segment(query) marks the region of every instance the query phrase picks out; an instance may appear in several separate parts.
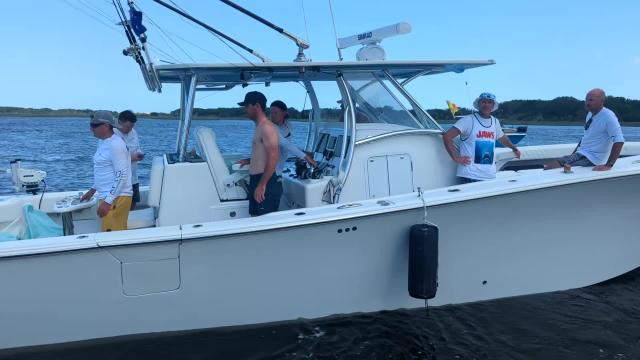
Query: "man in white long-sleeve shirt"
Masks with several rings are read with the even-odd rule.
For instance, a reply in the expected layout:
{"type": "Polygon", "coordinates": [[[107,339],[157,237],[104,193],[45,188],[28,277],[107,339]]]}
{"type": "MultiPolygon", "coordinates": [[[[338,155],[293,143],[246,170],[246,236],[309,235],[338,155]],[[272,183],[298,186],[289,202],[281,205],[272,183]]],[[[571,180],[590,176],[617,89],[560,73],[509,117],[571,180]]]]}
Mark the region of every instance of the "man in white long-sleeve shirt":
{"type": "Polygon", "coordinates": [[[128,216],[131,205],[132,192],[131,175],[131,163],[130,156],[125,143],[119,136],[115,136],[113,129],[120,127],[111,113],[107,111],[97,111],[91,116],[90,127],[95,137],[99,139],[98,146],[93,158],[94,166],[94,183],[91,189],[81,197],[83,201],[87,200],[97,193],[99,204],[97,213],[102,219],[101,231],[109,231],[126,230],[128,216]]]}
{"type": "Polygon", "coordinates": [[[135,210],[135,204],[140,202],[139,183],[139,179],[137,173],[137,163],[145,158],[140,146],[137,132],[134,128],[137,122],[137,117],[131,110],[126,110],[119,113],[118,120],[119,128],[114,129],[114,133],[124,140],[131,157],[131,179],[133,192],[131,210],[135,210]]]}

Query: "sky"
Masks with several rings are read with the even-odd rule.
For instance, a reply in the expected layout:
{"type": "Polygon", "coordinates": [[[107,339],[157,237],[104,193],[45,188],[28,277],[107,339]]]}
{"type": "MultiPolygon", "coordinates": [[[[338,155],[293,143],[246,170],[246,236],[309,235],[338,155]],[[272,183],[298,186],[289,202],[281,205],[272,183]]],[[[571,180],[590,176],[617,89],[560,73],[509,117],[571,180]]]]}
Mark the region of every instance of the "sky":
{"type": "MultiPolygon", "coordinates": [[[[411,25],[412,33],[383,40],[382,44],[389,60],[495,60],[497,64],[456,74],[429,76],[416,80],[407,87],[425,108],[445,108],[447,99],[469,108],[476,95],[484,91],[491,91],[502,101],[517,99],[552,99],[559,96],[571,96],[581,99],[590,88],[601,87],[610,95],[640,99],[640,0],[508,0],[468,1],[401,0],[391,1],[367,0],[331,0],[338,37],[348,36],[403,21],[411,25]]],[[[179,89],[177,85],[165,86],[161,94],[148,92],[134,59],[121,55],[127,43],[110,0],[21,0],[4,2],[0,18],[0,32],[2,40],[0,106],[122,110],[128,108],[138,112],[169,111],[179,108],[179,89]]],[[[226,62],[240,63],[245,61],[219,40],[150,0],[135,0],[144,14],[153,61],[213,63],[226,62]]],[[[235,0],[240,5],[312,43],[306,55],[314,61],[336,61],[337,57],[329,0],[235,0]]],[[[207,0],[172,0],[192,15],[277,62],[291,61],[298,51],[291,41],[219,1],[207,0]]],[[[233,107],[247,89],[234,89],[228,92],[207,93],[198,96],[195,107],[233,107]]],[[[280,98],[299,110],[308,105],[301,87],[268,88],[267,99],[280,98]]],[[[345,60],[355,60],[356,47],[343,52],[345,60]]],[[[252,61],[258,61],[250,55],[237,51],[252,61]]]]}

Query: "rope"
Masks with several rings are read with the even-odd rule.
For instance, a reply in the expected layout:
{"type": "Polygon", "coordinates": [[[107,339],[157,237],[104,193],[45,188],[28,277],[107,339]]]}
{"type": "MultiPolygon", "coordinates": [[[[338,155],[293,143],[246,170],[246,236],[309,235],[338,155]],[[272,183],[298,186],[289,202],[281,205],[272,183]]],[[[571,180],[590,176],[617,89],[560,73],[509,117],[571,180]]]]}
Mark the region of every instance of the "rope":
{"type": "Polygon", "coordinates": [[[42,180],[43,185],[44,185],[41,196],[39,201],[38,210],[41,210],[41,206],[44,194],[45,194],[47,187],[47,185],[45,180],[42,180]]]}
{"type": "MultiPolygon", "coordinates": [[[[107,23],[101,19],[89,13],[85,10],[73,4],[67,0],[63,0],[67,5],[71,7],[89,17],[93,19],[99,23],[105,26],[111,30],[117,33],[121,33],[120,32],[114,25],[107,23]]],[[[95,10],[91,9],[89,10],[91,10],[95,12],[95,10]]]]}
{"type": "Polygon", "coordinates": [[[306,13],[304,4],[304,0],[301,0],[301,4],[302,8],[303,16],[305,27],[306,39],[307,43],[310,43],[310,41],[308,27],[306,13]]]}
{"type": "Polygon", "coordinates": [[[418,197],[420,197],[422,201],[424,211],[423,224],[428,224],[427,215],[427,208],[426,201],[424,197],[424,194],[421,188],[419,186],[418,188],[418,197]]]}
{"type": "MultiPolygon", "coordinates": [[[[242,54],[233,47],[226,42],[225,40],[215,33],[209,30],[204,29],[189,22],[182,18],[181,17],[182,21],[183,21],[191,25],[192,26],[201,30],[205,30],[215,37],[245,61],[253,66],[257,66],[255,64],[242,54]]],[[[188,13],[187,11],[182,8],[172,0],[168,1],[180,10],[186,13],[188,13]]],[[[239,66],[235,64],[230,62],[226,62],[229,64],[235,66],[239,66]]]]}
{"type": "MultiPolygon", "coordinates": [[[[165,43],[167,38],[172,43],[193,62],[197,62],[190,56],[191,55],[185,51],[177,42],[173,40],[171,36],[150,17],[149,17],[147,13],[146,17],[152,25],[158,29],[160,31],[161,35],[165,41],[165,43]]],[[[167,41],[167,45],[171,46],[167,41]]]]}
{"type": "MultiPolygon", "coordinates": [[[[211,51],[207,49],[202,47],[197,44],[186,39],[173,32],[164,29],[147,14],[149,13],[145,11],[146,17],[153,26],[160,30],[163,35],[164,33],[163,40],[167,41],[164,38],[165,35],[168,38],[186,55],[194,62],[195,62],[187,52],[179,46],[175,41],[171,40],[171,36],[175,37],[190,45],[207,53],[211,55],[221,61],[227,63],[231,65],[237,66],[237,65],[217,55],[211,51]]],[[[179,63],[181,61],[175,57],[170,55],[169,53],[158,48],[158,46],[154,46],[157,50],[163,53],[170,58],[179,63]]],[[[201,28],[189,22],[182,18],[179,18],[184,22],[197,29],[202,30],[201,28]]],[[[187,12],[174,2],[170,1],[172,4],[181,10],[187,12]]],[[[135,7],[139,10],[144,12],[136,3],[135,7]]],[[[147,42],[149,45],[150,43],[148,40],[147,42]]]]}
{"type": "Polygon", "coordinates": [[[164,50],[153,43],[149,41],[147,41],[147,44],[151,47],[155,49],[157,51],[163,54],[168,58],[169,58],[174,61],[172,62],[168,62],[164,60],[160,59],[160,61],[166,62],[169,63],[180,63],[181,61],[166,51],[164,51],[164,50]]]}
{"type": "Polygon", "coordinates": [[[107,13],[94,4],[81,0],[79,0],[79,3],[83,5],[108,20],[109,23],[114,24],[117,22],[114,19],[107,15],[107,13]]]}

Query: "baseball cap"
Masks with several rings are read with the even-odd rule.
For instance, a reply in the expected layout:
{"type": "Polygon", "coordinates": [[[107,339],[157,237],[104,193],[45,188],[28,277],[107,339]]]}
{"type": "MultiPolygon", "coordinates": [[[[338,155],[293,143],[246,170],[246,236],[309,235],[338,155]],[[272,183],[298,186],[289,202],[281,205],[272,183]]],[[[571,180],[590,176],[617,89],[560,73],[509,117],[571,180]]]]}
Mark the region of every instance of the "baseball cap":
{"type": "Polygon", "coordinates": [[[266,104],[267,100],[265,96],[265,95],[260,92],[256,91],[252,91],[247,93],[246,93],[245,97],[243,101],[238,103],[239,106],[243,106],[250,105],[260,104],[263,110],[266,109],[266,104]]]}
{"type": "Polygon", "coordinates": [[[103,123],[109,124],[115,128],[120,128],[120,126],[110,111],[103,110],[99,110],[94,112],[91,116],[91,118],[90,123],[94,124],[98,124],[103,123]]]}

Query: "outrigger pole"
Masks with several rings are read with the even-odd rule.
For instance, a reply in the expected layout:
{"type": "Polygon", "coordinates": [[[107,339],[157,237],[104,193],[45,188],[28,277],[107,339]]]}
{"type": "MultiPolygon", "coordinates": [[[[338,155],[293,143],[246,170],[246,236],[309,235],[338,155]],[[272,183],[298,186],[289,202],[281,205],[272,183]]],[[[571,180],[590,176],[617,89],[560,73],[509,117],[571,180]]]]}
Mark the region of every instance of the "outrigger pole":
{"type": "Polygon", "coordinates": [[[310,44],[306,41],[290,33],[281,27],[276,25],[265,19],[240,6],[229,0],[220,0],[220,1],[249,16],[273,29],[290,39],[298,46],[298,53],[294,61],[297,62],[306,62],[308,61],[303,51],[309,48],[310,44]]]}
{"type": "Polygon", "coordinates": [[[140,67],[145,83],[150,91],[154,91],[161,92],[161,85],[150,57],[146,43],[147,38],[145,33],[146,29],[141,23],[142,17],[142,13],[133,9],[133,1],[129,0],[130,11],[132,19],[136,17],[137,23],[134,30],[131,23],[127,20],[125,11],[119,0],[111,0],[120,19],[120,23],[123,27],[130,46],[122,51],[124,55],[133,57],[140,67]],[[141,51],[142,47],[147,57],[146,62],[141,51]],[[142,46],[138,42],[136,38],[137,33],[142,46]]]}
{"type": "Polygon", "coordinates": [[[155,2],[163,6],[189,20],[212,32],[248,52],[253,55],[257,57],[263,62],[271,62],[270,59],[258,53],[252,49],[239,42],[223,33],[213,28],[207,24],[195,18],[183,11],[172,6],[161,0],[152,0],[155,2]]]}

